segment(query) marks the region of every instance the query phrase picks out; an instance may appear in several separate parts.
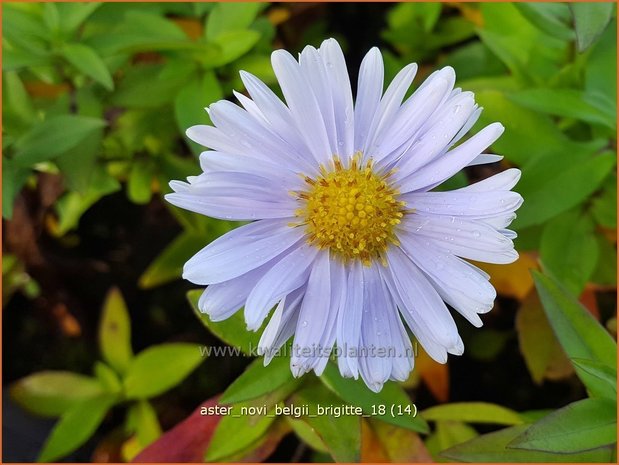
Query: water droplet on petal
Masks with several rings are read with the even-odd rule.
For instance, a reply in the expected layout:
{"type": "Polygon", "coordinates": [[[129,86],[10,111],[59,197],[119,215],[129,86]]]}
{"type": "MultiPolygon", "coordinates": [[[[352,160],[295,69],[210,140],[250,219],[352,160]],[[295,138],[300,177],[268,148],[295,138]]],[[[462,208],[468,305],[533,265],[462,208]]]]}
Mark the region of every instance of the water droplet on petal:
{"type": "Polygon", "coordinates": [[[302,327],[307,327],[308,323],[307,321],[303,321],[302,323],[302,327]]]}

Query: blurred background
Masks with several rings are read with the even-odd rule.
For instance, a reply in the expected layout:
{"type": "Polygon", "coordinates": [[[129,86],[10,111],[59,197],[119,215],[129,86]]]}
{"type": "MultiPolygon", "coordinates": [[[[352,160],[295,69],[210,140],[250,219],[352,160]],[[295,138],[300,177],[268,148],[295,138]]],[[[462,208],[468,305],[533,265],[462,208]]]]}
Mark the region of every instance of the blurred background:
{"type": "MultiPolygon", "coordinates": [[[[2,3],[3,10],[2,64],[3,362],[3,461],[59,460],[84,461],[129,461],[163,432],[182,422],[199,404],[227,389],[252,360],[241,356],[197,358],[187,352],[195,344],[223,346],[226,337],[205,327],[194,314],[186,296],[193,286],[179,279],[183,263],[206,244],[237,225],[177,210],[163,201],[170,180],[197,174],[200,148],[183,136],[187,126],[210,123],[204,108],[218,99],[232,99],[232,90],[243,91],[238,70],[252,71],[281,95],[270,66],[270,52],[280,47],[295,52],[334,36],[344,48],[353,84],[363,55],[374,45],[382,48],[388,81],[408,62],[420,63],[415,87],[436,68],[454,66],[460,88],[472,91],[485,110],[473,133],[488,122],[501,121],[507,130],[491,150],[506,157],[499,165],[467,168],[441,188],[456,188],[516,165],[524,176],[516,188],[526,200],[514,224],[521,259],[509,266],[484,266],[499,294],[494,310],[483,317],[484,327],[477,330],[455,315],[467,352],[440,366],[421,353],[413,376],[402,387],[422,410],[439,404],[484,401],[518,412],[536,411],[530,419],[587,396],[543,309],[529,269],[542,269],[556,280],[616,339],[616,12],[613,4],[511,3],[278,3],[230,4],[208,3],[2,3]],[[150,349],[150,371],[183,360],[187,362],[164,381],[137,374],[128,400],[88,404],[89,417],[77,421],[74,433],[47,443],[45,454],[39,455],[56,419],[77,403],[106,389],[118,393],[132,355],[150,349]]],[[[383,451],[382,456],[361,450],[361,458],[407,461],[440,459],[439,452],[498,427],[450,418],[433,423],[429,434],[402,439],[409,449],[396,451],[381,427],[360,431],[363,442],[383,451]]],[[[231,450],[211,458],[286,461],[327,461],[339,456],[302,423],[268,429],[269,444],[248,441],[245,454],[231,450]]]]}

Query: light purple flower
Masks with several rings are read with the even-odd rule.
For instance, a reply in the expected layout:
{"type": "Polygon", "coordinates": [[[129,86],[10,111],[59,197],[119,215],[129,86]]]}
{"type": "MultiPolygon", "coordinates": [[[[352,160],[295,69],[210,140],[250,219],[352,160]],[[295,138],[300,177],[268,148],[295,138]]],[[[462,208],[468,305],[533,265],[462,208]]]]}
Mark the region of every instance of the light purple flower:
{"type": "Polygon", "coordinates": [[[502,264],[513,262],[518,256],[512,241],[516,234],[507,229],[523,199],[512,190],[521,172],[512,168],[475,184],[449,192],[430,192],[466,166],[495,162],[502,157],[481,153],[499,138],[504,128],[500,123],[490,124],[469,139],[461,141],[481,114],[472,93],[454,87],[455,71],[448,66],[430,75],[410,97],[404,100],[418,67],[413,63],[401,70],[383,93],[384,68],[379,49],[370,50],[361,64],[355,104],[342,50],[336,40],[328,39],[318,48],[306,47],[297,61],[283,49],[272,53],[272,64],[285,98],[286,105],[261,81],[247,72],[240,73],[250,97],[235,93],[243,108],[225,100],[210,105],[209,114],[214,126],[193,126],[186,132],[190,139],[213,150],[201,153],[201,175],[169,183],[175,192],[165,198],[174,205],[212,217],[229,220],[251,221],[214,241],[185,263],[183,278],[207,287],[198,305],[214,322],[226,319],[243,307],[248,330],[259,330],[275,306],[261,337],[260,350],[268,364],[274,352],[294,336],[290,368],[296,377],[313,370],[320,375],[332,351],[336,355],[342,376],[361,377],[372,391],[379,391],[386,380],[405,380],[414,366],[408,328],[431,357],[444,364],[448,353],[459,355],[465,350],[447,303],[478,328],[483,323],[478,314],[491,310],[496,294],[487,274],[463,259],[502,264]]]}

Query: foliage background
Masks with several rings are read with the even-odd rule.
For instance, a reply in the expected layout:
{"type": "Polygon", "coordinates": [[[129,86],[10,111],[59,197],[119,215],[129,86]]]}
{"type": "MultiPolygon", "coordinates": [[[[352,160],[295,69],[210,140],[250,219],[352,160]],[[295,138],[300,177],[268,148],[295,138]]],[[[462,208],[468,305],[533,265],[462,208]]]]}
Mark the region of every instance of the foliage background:
{"type": "MultiPolygon", "coordinates": [[[[467,350],[463,357],[451,357],[447,366],[435,364],[421,352],[411,380],[385,390],[385,400],[413,399],[426,419],[397,424],[376,420],[346,423],[347,419],[323,423],[281,420],[256,424],[222,423],[209,447],[201,442],[195,457],[219,460],[393,460],[499,460],[492,454],[501,449],[500,460],[566,460],[547,451],[572,452],[571,461],[614,461],[611,444],[616,439],[616,389],[608,379],[616,377],[616,348],[608,335],[616,338],[616,13],[613,4],[336,3],[219,4],[213,3],[3,4],[2,182],[3,216],[3,382],[4,460],[60,459],[104,461],[130,459],[210,397],[227,390],[227,398],[262,403],[268,393],[270,401],[373,403],[376,399],[331,375],[322,385],[310,374],[298,384],[287,378],[285,365],[267,372],[252,364],[253,387],[242,380],[230,386],[252,360],[241,356],[200,358],[195,345],[244,345],[244,327],[199,324],[185,297],[192,286],[178,279],[182,265],[194,252],[236,225],[183,212],[161,201],[169,180],[197,173],[199,148],[182,135],[188,126],[209,121],[202,108],[243,88],[237,71],[247,69],[271,85],[275,83],[269,60],[271,50],[283,47],[293,52],[335,36],[345,49],[352,83],[364,53],[374,45],[381,46],[389,80],[405,64],[415,60],[421,65],[415,85],[438,66],[453,65],[461,88],[473,91],[485,110],[476,128],[498,119],[507,130],[491,150],[506,157],[499,167],[468,168],[444,187],[454,188],[514,165],[524,174],[517,188],[526,200],[514,225],[521,260],[510,266],[485,266],[500,296],[480,331],[457,319],[467,350]],[[588,395],[597,399],[575,417],[578,424],[602,417],[608,419],[590,442],[578,435],[560,444],[531,445],[537,436],[529,431],[529,449],[505,449],[505,444],[523,432],[523,425],[502,431],[503,436],[478,436],[511,425],[527,424],[588,395]],[[31,414],[63,418],[52,438],[42,447],[53,421],[34,418],[31,414]],[[535,288],[530,269],[543,269],[535,288]],[[75,415],[86,407],[98,415],[75,415]],[[226,439],[226,431],[236,431],[235,442],[226,439]]],[[[215,428],[207,425],[206,440],[215,428]]]]}

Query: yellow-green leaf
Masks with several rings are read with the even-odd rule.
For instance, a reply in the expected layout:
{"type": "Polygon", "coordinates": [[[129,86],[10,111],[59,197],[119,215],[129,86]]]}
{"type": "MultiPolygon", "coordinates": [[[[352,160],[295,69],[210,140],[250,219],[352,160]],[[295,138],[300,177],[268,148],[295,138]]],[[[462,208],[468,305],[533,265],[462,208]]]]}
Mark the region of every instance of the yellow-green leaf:
{"type": "Polygon", "coordinates": [[[484,402],[463,402],[461,403],[453,403],[440,405],[429,408],[421,412],[421,416],[427,420],[432,421],[448,420],[465,422],[470,423],[484,423],[508,425],[516,425],[524,422],[517,412],[501,406],[484,402]]]}
{"type": "Polygon", "coordinates": [[[11,385],[9,390],[12,400],[25,409],[36,414],[46,416],[57,416],[63,414],[72,407],[85,399],[94,397],[104,392],[103,386],[97,379],[68,371],[42,371],[30,375],[17,381],[11,385]]]}
{"type": "Polygon", "coordinates": [[[602,399],[586,399],[573,403],[546,416],[528,428],[524,432],[509,443],[508,447],[513,448],[547,452],[566,453],[573,453],[586,451],[615,443],[617,439],[617,433],[616,400],[602,399]]]}
{"type": "Polygon", "coordinates": [[[75,405],[62,416],[47,439],[37,461],[46,462],[56,461],[81,446],[96,430],[104,418],[107,412],[116,401],[116,395],[104,394],[92,398],[86,399],[75,405]]]}
{"type": "Polygon", "coordinates": [[[177,385],[205,360],[198,345],[185,343],[169,343],[150,347],[137,355],[128,367],[124,381],[124,388],[126,397],[132,399],[144,399],[156,396],[177,385]]]}
{"type": "Polygon", "coordinates": [[[116,370],[121,374],[125,372],[133,356],[131,345],[131,324],[127,308],[120,291],[116,288],[112,288],[108,293],[103,306],[102,317],[99,327],[99,345],[104,359],[116,370]]]}

